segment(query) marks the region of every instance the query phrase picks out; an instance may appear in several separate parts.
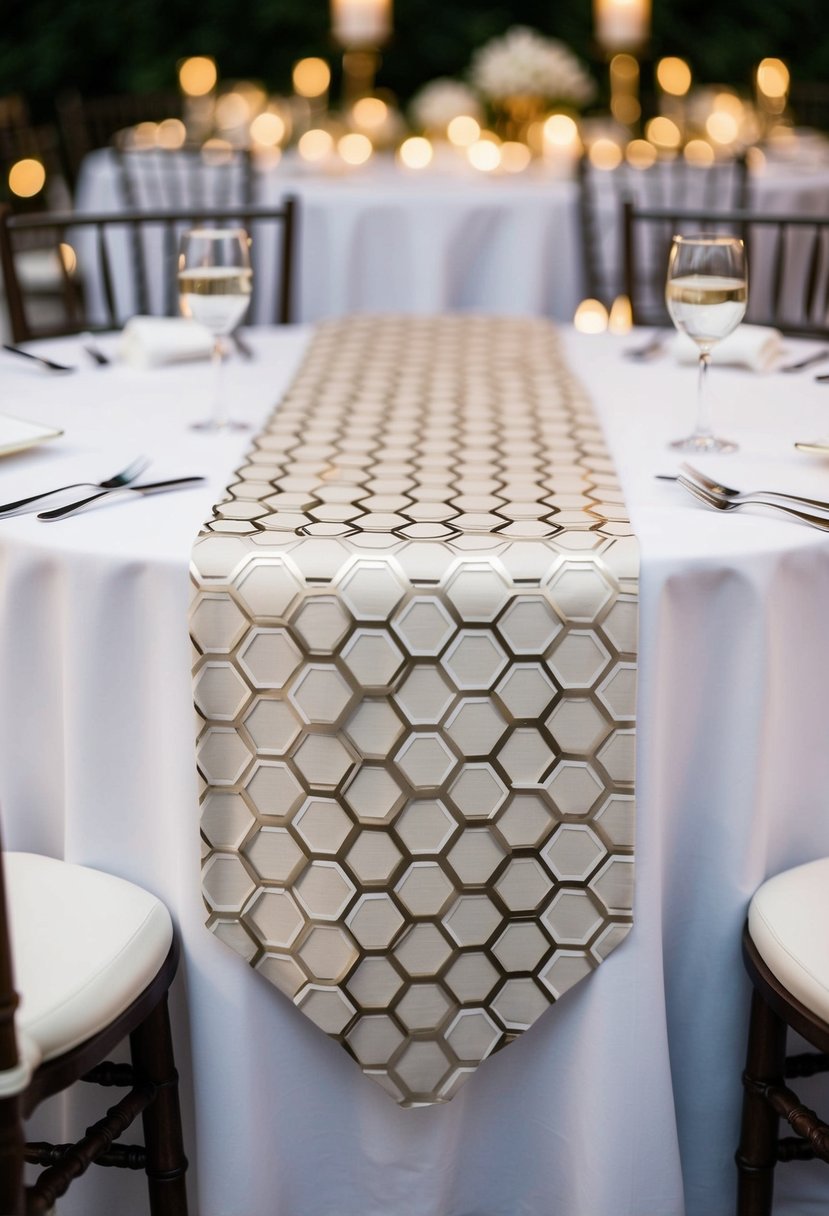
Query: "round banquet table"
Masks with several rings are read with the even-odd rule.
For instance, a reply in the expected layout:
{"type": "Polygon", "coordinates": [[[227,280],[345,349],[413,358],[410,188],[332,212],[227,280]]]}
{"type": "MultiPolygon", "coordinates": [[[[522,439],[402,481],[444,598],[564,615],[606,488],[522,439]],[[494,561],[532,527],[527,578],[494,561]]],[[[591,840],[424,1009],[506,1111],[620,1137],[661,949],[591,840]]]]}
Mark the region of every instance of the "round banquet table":
{"type": "MultiPolygon", "coordinates": [[[[613,452],[641,548],[637,878],[634,931],[599,970],[571,991],[514,1044],[487,1062],[448,1106],[401,1110],[293,1006],[205,928],[199,882],[199,826],[187,613],[190,545],[247,446],[244,435],[210,436],[187,429],[205,410],[210,372],[206,363],[142,372],[118,364],[95,370],[72,338],[41,346],[80,367],[73,376],[52,376],[13,356],[0,355],[5,411],[65,429],[63,437],[0,463],[0,501],[69,481],[106,476],[146,451],[156,478],[204,473],[204,488],[99,508],[50,526],[29,514],[0,520],[0,795],[5,843],[100,867],[141,883],[167,901],[182,934],[183,960],[173,1008],[195,1212],[202,1216],[634,1216],[730,1216],[748,993],[739,958],[740,929],[750,894],[767,875],[829,852],[826,621],[829,608],[829,535],[765,512],[711,513],[654,473],[676,471],[665,442],[691,423],[694,373],[666,358],[646,366],[623,360],[620,350],[637,339],[565,334],[566,355],[592,395],[613,452]]],[[[792,441],[814,438],[826,427],[829,388],[811,379],[714,368],[719,427],[741,441],[740,453],[706,462],[729,481],[829,497],[829,458],[795,453],[792,441]]],[[[303,355],[309,329],[250,330],[257,358],[225,369],[236,412],[261,425],[303,355]]],[[[60,1202],[61,1215],[144,1211],[143,1180],[99,1170],[60,1202]]],[[[776,1212],[789,1216],[826,1211],[829,1183],[823,1166],[807,1163],[779,1169],[776,1212]]]]}

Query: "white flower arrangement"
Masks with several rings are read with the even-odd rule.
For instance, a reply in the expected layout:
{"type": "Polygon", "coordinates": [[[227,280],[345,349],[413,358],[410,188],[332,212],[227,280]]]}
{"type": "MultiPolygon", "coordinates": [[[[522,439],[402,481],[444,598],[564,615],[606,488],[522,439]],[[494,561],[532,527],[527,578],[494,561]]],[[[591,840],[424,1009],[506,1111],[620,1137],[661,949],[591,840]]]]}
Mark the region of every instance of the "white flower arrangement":
{"type": "Polygon", "coordinates": [[[447,78],[438,78],[424,85],[413,98],[410,105],[410,115],[416,128],[427,130],[443,131],[454,118],[465,115],[478,119],[481,115],[481,107],[479,99],[470,87],[461,82],[447,78]]]}
{"type": "Polygon", "coordinates": [[[474,53],[470,69],[470,77],[473,84],[488,101],[496,103],[518,96],[534,97],[549,102],[560,102],[580,107],[590,102],[595,94],[595,84],[586,69],[566,45],[558,40],[547,38],[527,27],[515,26],[502,36],[493,39],[474,53]]]}

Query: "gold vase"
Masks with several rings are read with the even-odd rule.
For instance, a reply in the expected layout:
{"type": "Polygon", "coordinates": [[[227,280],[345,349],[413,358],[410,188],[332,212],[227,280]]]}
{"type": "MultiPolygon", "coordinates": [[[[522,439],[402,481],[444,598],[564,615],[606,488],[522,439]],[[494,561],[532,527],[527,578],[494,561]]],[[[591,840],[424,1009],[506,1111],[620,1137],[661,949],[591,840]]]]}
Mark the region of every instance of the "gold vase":
{"type": "Polygon", "coordinates": [[[533,123],[541,119],[545,111],[544,99],[536,94],[515,94],[501,99],[496,104],[495,130],[505,140],[526,141],[527,132],[533,123]]]}

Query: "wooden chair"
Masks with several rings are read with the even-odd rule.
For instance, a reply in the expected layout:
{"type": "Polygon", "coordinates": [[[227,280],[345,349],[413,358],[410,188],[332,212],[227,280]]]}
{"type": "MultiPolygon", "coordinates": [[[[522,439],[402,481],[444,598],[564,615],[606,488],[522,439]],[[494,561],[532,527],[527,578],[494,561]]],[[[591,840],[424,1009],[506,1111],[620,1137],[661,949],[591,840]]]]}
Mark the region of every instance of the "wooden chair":
{"type": "Polygon", "coordinates": [[[100,214],[59,213],[20,217],[0,210],[0,264],[5,282],[9,318],[14,341],[98,329],[118,328],[134,314],[174,315],[178,313],[177,266],[178,243],[182,232],[196,224],[246,227],[251,236],[254,271],[250,316],[252,323],[290,323],[292,313],[296,200],[287,197],[279,206],[143,211],[100,214]],[[52,249],[63,274],[63,309],[59,321],[39,328],[30,316],[26,294],[18,272],[17,241],[28,239],[33,231],[48,233],[52,249]]]}
{"type": "Polygon", "coordinates": [[[611,170],[596,168],[585,154],[578,164],[579,200],[583,261],[586,295],[598,299],[608,307],[623,291],[623,253],[621,219],[623,202],[633,202],[639,207],[656,207],[743,208],[747,203],[748,177],[746,160],[744,155],[705,166],[691,164],[679,157],[673,160],[661,160],[646,168],[637,168],[625,162],[611,170]]]}
{"type": "Polygon", "coordinates": [[[829,1164],[829,1129],[785,1082],[829,1070],[829,857],[783,872],[763,884],[752,899],[743,936],[743,956],[753,987],[744,1088],[741,1136],[736,1158],[738,1173],[737,1216],[770,1216],[776,1163],[817,1158],[829,1164]],[[790,1027],[818,1051],[786,1056],[786,1037],[790,1027]],[[779,1137],[779,1122],[782,1117],[796,1135],[779,1137]]]}
{"type": "Polygon", "coordinates": [[[177,1083],[166,998],[176,970],[178,953],[169,912],[158,899],[132,884],[98,871],[33,854],[7,853],[0,860],[0,1211],[5,1216],[30,1216],[45,1212],[92,1163],[146,1171],[151,1216],[187,1216],[185,1172],[177,1083]],[[26,1143],[23,1123],[41,1102],[80,1081],[128,1090],[75,1144],[26,1143]],[[117,1139],[141,1114],[146,1147],[121,1144],[117,1139]],[[128,1035],[132,1064],[107,1062],[107,1055],[128,1035]],[[42,1167],[35,1182],[24,1185],[24,1162],[42,1167]]]}
{"type": "Polygon", "coordinates": [[[110,146],[119,132],[145,121],[159,122],[167,118],[181,118],[182,102],[181,95],[173,91],[129,94],[86,99],[77,91],[69,91],[58,97],[56,104],[57,121],[68,174],[74,186],[83,158],[93,150],[110,146]]]}
{"type": "Polygon", "coordinates": [[[641,209],[628,202],[623,207],[624,290],[630,299],[635,325],[666,325],[670,323],[664,299],[665,276],[673,234],[727,233],[741,237],[746,243],[749,272],[749,299],[746,319],[756,324],[773,326],[789,334],[825,338],[829,332],[829,217],[771,214],[740,210],[641,209]]]}

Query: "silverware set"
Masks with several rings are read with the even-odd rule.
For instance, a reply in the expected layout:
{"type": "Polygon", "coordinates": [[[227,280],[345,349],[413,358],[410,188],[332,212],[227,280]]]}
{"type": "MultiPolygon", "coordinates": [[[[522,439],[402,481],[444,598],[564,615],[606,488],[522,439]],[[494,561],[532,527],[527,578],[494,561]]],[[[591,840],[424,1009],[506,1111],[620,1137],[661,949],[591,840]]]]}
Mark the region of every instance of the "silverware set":
{"type": "Polygon", "coordinates": [[[38,512],[37,519],[49,522],[66,518],[79,512],[102,500],[109,502],[114,498],[139,497],[179,489],[186,489],[202,482],[206,479],[200,475],[165,480],[153,483],[134,484],[135,480],[147,467],[150,462],[148,458],[142,456],[133,461],[124,469],[98,483],[71,483],[24,498],[0,505],[0,517],[16,515],[48,498],[76,489],[81,489],[94,491],[61,506],[38,512]]]}
{"type": "MultiPolygon", "coordinates": [[[[56,373],[70,373],[78,370],[75,365],[62,363],[24,349],[16,345],[3,343],[1,348],[6,352],[26,359],[39,365],[48,371],[56,373]]],[[[82,349],[98,367],[106,367],[112,365],[112,359],[104,353],[94,336],[90,333],[83,333],[78,336],[81,340],[82,349]]],[[[255,352],[242,334],[238,330],[229,335],[234,347],[242,359],[250,361],[255,359],[255,352]]]]}
{"type": "Polygon", "coordinates": [[[770,490],[758,490],[746,492],[714,480],[687,463],[682,463],[679,475],[659,475],[663,479],[674,480],[695,498],[711,508],[722,511],[737,510],[745,506],[758,505],[773,509],[799,521],[829,532],[829,502],[817,499],[770,490]]]}

